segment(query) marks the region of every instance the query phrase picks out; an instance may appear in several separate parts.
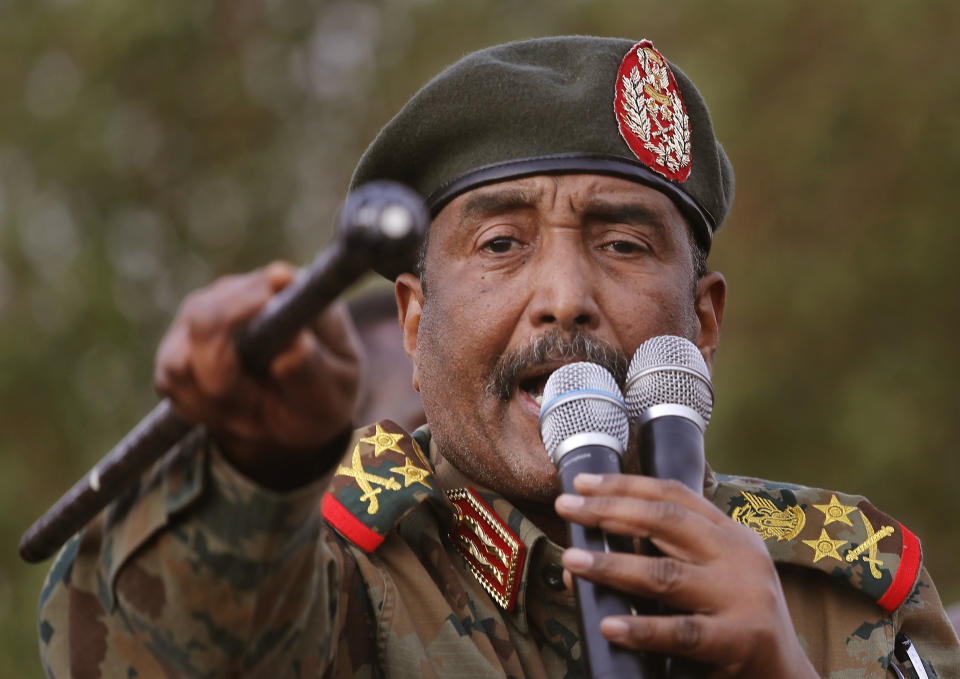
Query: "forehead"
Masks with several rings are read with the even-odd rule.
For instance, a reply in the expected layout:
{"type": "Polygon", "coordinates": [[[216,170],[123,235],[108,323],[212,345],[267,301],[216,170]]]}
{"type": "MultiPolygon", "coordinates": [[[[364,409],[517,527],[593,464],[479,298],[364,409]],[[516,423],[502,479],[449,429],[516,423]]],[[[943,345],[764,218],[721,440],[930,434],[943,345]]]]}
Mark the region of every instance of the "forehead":
{"type": "Polygon", "coordinates": [[[466,191],[444,207],[434,220],[434,226],[447,222],[475,218],[516,209],[535,209],[542,212],[553,211],[580,213],[601,208],[607,210],[619,208],[667,225],[685,229],[686,221],[672,200],[662,192],[639,183],[618,177],[589,174],[560,174],[556,175],[538,175],[494,183],[466,191]]]}

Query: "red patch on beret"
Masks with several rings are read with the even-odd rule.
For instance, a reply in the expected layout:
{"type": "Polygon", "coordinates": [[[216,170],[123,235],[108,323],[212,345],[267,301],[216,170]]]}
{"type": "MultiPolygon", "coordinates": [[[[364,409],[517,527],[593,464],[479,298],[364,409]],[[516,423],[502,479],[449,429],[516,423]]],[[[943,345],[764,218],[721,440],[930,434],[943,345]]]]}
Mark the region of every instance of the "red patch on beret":
{"type": "Polygon", "coordinates": [[[643,40],[632,47],[625,56],[619,68],[616,84],[615,111],[621,136],[640,161],[668,179],[680,182],[687,180],[691,170],[691,134],[688,115],[674,76],[666,60],[653,46],[649,40],[643,40]]]}

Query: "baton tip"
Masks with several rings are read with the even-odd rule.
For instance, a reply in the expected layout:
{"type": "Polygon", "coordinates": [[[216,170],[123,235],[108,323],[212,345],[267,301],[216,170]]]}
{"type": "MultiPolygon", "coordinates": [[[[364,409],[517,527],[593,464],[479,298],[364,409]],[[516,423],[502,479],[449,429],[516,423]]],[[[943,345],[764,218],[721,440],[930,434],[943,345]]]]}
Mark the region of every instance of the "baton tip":
{"type": "Polygon", "coordinates": [[[44,561],[50,557],[50,551],[42,548],[38,548],[34,543],[36,542],[31,531],[27,531],[20,540],[18,547],[18,552],[22,560],[27,563],[34,564],[44,561]]]}

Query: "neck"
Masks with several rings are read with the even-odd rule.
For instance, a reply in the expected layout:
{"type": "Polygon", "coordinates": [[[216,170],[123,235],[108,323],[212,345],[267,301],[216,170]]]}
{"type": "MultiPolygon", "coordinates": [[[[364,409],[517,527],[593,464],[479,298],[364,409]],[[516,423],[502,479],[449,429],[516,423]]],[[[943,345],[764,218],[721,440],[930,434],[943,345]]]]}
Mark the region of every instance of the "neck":
{"type": "MultiPolygon", "coordinates": [[[[529,520],[547,535],[549,539],[555,543],[564,547],[568,546],[567,523],[557,515],[554,509],[552,500],[546,502],[506,496],[509,501],[529,520]]],[[[430,455],[435,468],[435,472],[442,487],[451,488],[466,486],[477,486],[476,482],[464,474],[446,457],[439,451],[434,440],[430,442],[430,455]]]]}
{"type": "Polygon", "coordinates": [[[569,541],[567,523],[556,514],[552,504],[509,498],[520,512],[546,534],[551,541],[563,547],[567,547],[569,541]]]}

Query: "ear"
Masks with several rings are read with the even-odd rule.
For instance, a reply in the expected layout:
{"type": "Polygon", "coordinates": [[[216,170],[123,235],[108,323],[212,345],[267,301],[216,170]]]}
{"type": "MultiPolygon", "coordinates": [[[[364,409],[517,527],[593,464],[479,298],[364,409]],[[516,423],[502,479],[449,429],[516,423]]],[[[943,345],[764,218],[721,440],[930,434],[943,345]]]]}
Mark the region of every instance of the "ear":
{"type": "Polygon", "coordinates": [[[712,373],[714,356],[718,345],[725,305],[726,289],[726,280],[720,272],[708,272],[698,281],[695,302],[695,307],[698,320],[698,329],[697,344],[709,369],[712,373]]]}
{"type": "Polygon", "coordinates": [[[413,388],[419,391],[419,354],[417,346],[419,327],[424,300],[421,282],[418,277],[410,273],[403,273],[396,279],[395,288],[400,324],[403,336],[403,347],[413,366],[413,388]]]}

